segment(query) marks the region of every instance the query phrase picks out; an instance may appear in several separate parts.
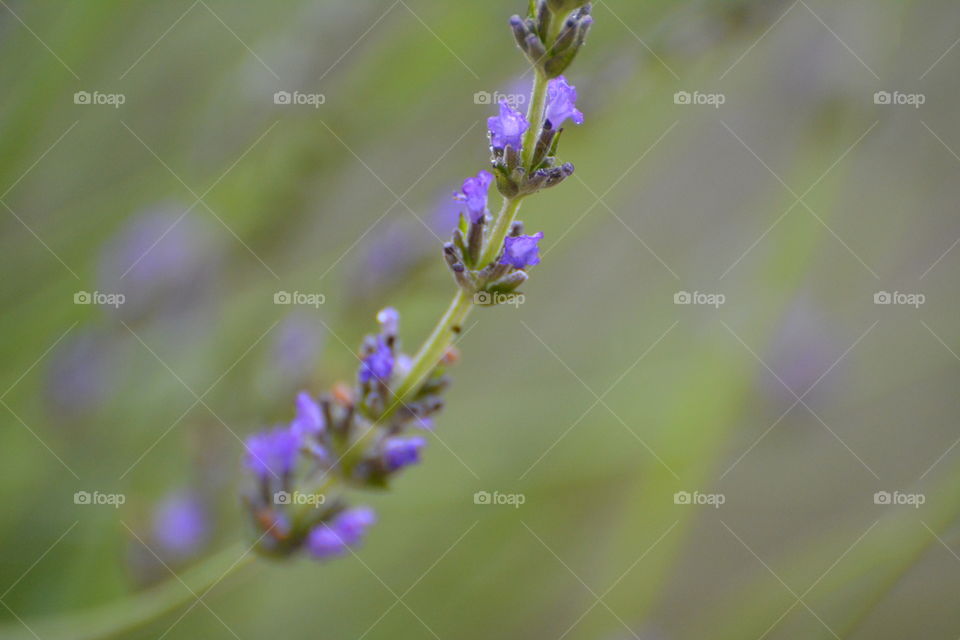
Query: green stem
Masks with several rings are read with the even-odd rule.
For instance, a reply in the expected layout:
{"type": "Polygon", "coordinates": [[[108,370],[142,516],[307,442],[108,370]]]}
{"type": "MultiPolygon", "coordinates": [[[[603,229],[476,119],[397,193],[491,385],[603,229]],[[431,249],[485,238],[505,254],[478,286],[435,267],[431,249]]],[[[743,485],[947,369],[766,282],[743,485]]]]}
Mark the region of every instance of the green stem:
{"type": "Polygon", "coordinates": [[[472,296],[462,288],[458,290],[452,301],[430,335],[418,351],[413,360],[412,366],[394,391],[394,401],[385,414],[387,416],[411,398],[439,361],[459,331],[473,304],[472,296]]]}
{"type": "Polygon", "coordinates": [[[547,92],[548,79],[537,68],[531,93],[531,101],[528,109],[527,118],[530,126],[525,133],[522,142],[523,146],[521,158],[524,166],[529,170],[536,144],[542,128],[547,92]]]}
{"type": "Polygon", "coordinates": [[[237,542],[178,575],[179,579],[170,579],[160,584],[92,610],[65,614],[36,622],[16,622],[0,627],[0,637],[10,640],[31,639],[38,637],[48,640],[104,640],[124,635],[184,606],[193,603],[229,575],[250,564],[254,556],[241,542],[237,542]]]}

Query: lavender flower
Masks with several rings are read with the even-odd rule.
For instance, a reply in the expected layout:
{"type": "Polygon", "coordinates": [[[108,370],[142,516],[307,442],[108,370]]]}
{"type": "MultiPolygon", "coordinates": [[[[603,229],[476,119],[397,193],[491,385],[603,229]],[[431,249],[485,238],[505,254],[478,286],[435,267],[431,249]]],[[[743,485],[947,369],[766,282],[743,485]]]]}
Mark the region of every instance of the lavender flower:
{"type": "Polygon", "coordinates": [[[372,509],[365,507],[357,507],[340,512],[328,523],[320,523],[309,534],[306,543],[307,547],[311,554],[320,559],[343,555],[349,547],[356,545],[362,538],[367,528],[375,522],[375,514],[372,509]]]}
{"type": "Polygon", "coordinates": [[[180,557],[187,557],[200,550],[208,538],[209,530],[208,516],[201,499],[193,492],[178,492],[167,497],[155,509],[152,523],[153,539],[160,550],[171,556],[180,557]]]}
{"type": "Polygon", "coordinates": [[[386,441],[383,446],[383,458],[386,468],[390,471],[396,471],[406,466],[412,465],[420,462],[420,452],[426,445],[426,439],[418,436],[406,439],[396,438],[391,438],[386,441]]]}
{"type": "Polygon", "coordinates": [[[540,260],[538,242],[545,236],[541,231],[533,235],[522,235],[507,237],[505,241],[503,254],[500,260],[500,264],[509,265],[517,269],[523,269],[527,267],[539,264],[540,260]]]}
{"type": "MultiPolygon", "coordinates": [[[[361,362],[354,385],[339,383],[316,399],[303,392],[296,398],[296,415],[288,427],[250,437],[246,463],[256,483],[244,496],[252,524],[263,533],[255,545],[262,554],[284,557],[304,550],[320,559],[342,555],[361,539],[374,520],[374,512],[366,507],[350,507],[349,492],[355,489],[387,489],[395,473],[420,461],[427,439],[409,434],[413,427],[433,428],[432,416],[443,407],[443,395],[450,382],[447,369],[458,360],[452,343],[473,305],[486,306],[517,290],[528,278],[527,268],[540,263],[539,244],[545,234],[523,235],[523,224],[516,218],[521,200],[543,189],[554,187],[573,173],[573,164],[558,159],[559,130],[568,118],[579,124],[584,116],[576,107],[577,92],[561,75],[579,49],[591,23],[589,3],[578,0],[532,0],[528,17],[510,20],[517,40],[539,74],[529,103],[545,106],[532,123],[505,100],[499,101],[499,114],[488,119],[492,169],[466,178],[452,200],[462,203],[450,241],[443,245],[442,254],[460,290],[428,339],[412,357],[400,350],[398,312],[389,306],[378,313],[379,332],[365,337],[359,355],[361,362]],[[488,208],[488,191],[494,181],[505,202],[501,213],[492,216],[488,208]],[[304,509],[306,502],[291,499],[293,494],[334,498],[304,509]],[[291,474],[299,458],[304,472],[291,474]],[[522,149],[525,136],[533,132],[528,148],[522,149]],[[267,478],[268,473],[281,475],[279,483],[267,478]]],[[[391,231],[387,241],[374,252],[375,263],[357,271],[395,271],[409,263],[409,238],[391,231]]]]}
{"type": "Polygon", "coordinates": [[[394,367],[394,356],[391,348],[382,337],[377,337],[372,352],[365,356],[362,360],[359,372],[359,379],[362,384],[370,383],[373,380],[386,382],[389,379],[394,367]]]}
{"type": "Polygon", "coordinates": [[[246,461],[247,467],[262,479],[268,476],[283,476],[288,474],[293,470],[300,447],[301,437],[291,429],[280,427],[271,431],[256,434],[248,438],[246,442],[247,454],[246,461]]]}
{"type": "Polygon", "coordinates": [[[530,125],[522,113],[510,107],[505,99],[500,101],[499,108],[499,115],[488,118],[488,127],[490,134],[491,143],[494,148],[503,148],[510,146],[518,150],[522,147],[522,137],[530,125]]]}
{"type": "Polygon", "coordinates": [[[377,320],[381,327],[382,333],[386,336],[396,336],[399,330],[399,313],[394,307],[387,307],[378,312],[377,316],[377,320]]]}
{"type": "Polygon", "coordinates": [[[300,438],[303,439],[308,436],[320,433],[325,427],[324,419],[320,407],[312,397],[306,392],[300,392],[297,397],[296,404],[296,415],[290,426],[290,430],[300,438]]]}
{"type": "Polygon", "coordinates": [[[547,103],[544,116],[552,128],[559,129],[567,118],[571,118],[575,124],[579,125],[583,123],[583,114],[576,107],[577,92],[575,87],[568,84],[562,75],[549,81],[547,91],[547,103]]]}
{"type": "Polygon", "coordinates": [[[454,195],[454,199],[466,203],[467,214],[471,223],[475,224],[485,217],[488,212],[487,208],[488,200],[488,189],[493,180],[493,175],[487,171],[481,170],[476,177],[471,177],[464,180],[461,191],[454,195]]]}

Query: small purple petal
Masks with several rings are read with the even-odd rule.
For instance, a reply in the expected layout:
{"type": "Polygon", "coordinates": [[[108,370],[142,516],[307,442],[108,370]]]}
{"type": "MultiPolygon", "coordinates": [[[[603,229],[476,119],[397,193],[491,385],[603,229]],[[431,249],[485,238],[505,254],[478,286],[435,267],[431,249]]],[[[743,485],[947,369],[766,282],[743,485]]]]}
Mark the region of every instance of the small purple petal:
{"type": "Polygon", "coordinates": [[[529,127],[529,123],[520,112],[510,107],[505,100],[501,100],[499,107],[500,112],[498,116],[488,118],[488,128],[490,132],[492,146],[499,148],[503,148],[509,145],[519,151],[522,146],[522,137],[529,127]]]}
{"type": "Polygon", "coordinates": [[[544,236],[543,232],[538,232],[532,236],[528,235],[512,236],[505,239],[504,251],[499,264],[508,264],[517,269],[523,269],[529,266],[539,264],[540,260],[538,243],[544,236]]]}
{"type": "Polygon", "coordinates": [[[418,463],[420,460],[420,452],[426,445],[426,439],[418,436],[406,439],[395,438],[391,438],[386,441],[383,447],[383,459],[386,466],[389,471],[395,471],[409,465],[418,463]]]}
{"type": "Polygon", "coordinates": [[[552,128],[557,129],[561,127],[567,118],[571,118],[578,125],[583,123],[583,113],[576,109],[575,103],[577,98],[576,88],[568,84],[563,75],[549,81],[547,91],[547,105],[545,111],[545,118],[550,121],[552,128]]]}
{"type": "Polygon", "coordinates": [[[382,332],[386,335],[395,335],[398,333],[399,325],[399,313],[394,307],[386,307],[378,312],[376,317],[378,322],[381,326],[382,332]]]}
{"type": "Polygon", "coordinates": [[[293,470],[301,444],[301,437],[291,429],[281,427],[270,431],[264,432],[250,436],[246,442],[247,451],[246,464],[249,469],[262,478],[270,475],[281,476],[289,473],[293,470]]]}
{"type": "Polygon", "coordinates": [[[467,214],[471,222],[475,224],[487,214],[488,190],[494,176],[489,171],[481,170],[476,177],[470,177],[464,180],[461,191],[455,194],[454,199],[466,203],[467,214]]]}
{"type": "Polygon", "coordinates": [[[314,399],[306,392],[300,392],[297,397],[296,402],[296,415],[290,426],[292,432],[296,434],[301,440],[307,436],[317,434],[323,431],[325,427],[324,420],[320,407],[314,399]]]}
{"type": "Polygon", "coordinates": [[[359,373],[359,379],[361,383],[367,383],[373,380],[386,382],[390,377],[392,373],[394,365],[394,358],[393,353],[382,337],[378,337],[376,347],[373,352],[363,358],[359,373]]]}
{"type": "Polygon", "coordinates": [[[375,515],[372,509],[365,507],[358,507],[342,511],[328,523],[322,523],[313,529],[307,537],[307,547],[314,556],[321,559],[344,554],[349,546],[353,546],[361,540],[367,528],[375,522],[375,515]]]}

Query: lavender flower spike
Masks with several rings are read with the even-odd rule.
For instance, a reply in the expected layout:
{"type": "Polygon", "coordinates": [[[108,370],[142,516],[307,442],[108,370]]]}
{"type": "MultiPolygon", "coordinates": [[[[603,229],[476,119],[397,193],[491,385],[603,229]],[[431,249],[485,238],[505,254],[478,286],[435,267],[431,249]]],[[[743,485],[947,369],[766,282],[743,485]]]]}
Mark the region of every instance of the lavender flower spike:
{"type": "Polygon", "coordinates": [[[549,81],[547,91],[547,105],[545,111],[545,118],[549,121],[552,128],[559,129],[567,118],[571,118],[575,124],[579,125],[583,123],[583,114],[576,107],[577,92],[575,87],[568,84],[563,75],[549,81]]]}
{"type": "Polygon", "coordinates": [[[246,461],[247,467],[261,478],[265,478],[269,475],[282,476],[292,471],[300,448],[301,438],[291,429],[281,427],[270,431],[256,434],[248,438],[246,442],[247,454],[246,461]]]}
{"type": "Polygon", "coordinates": [[[426,439],[422,437],[415,437],[406,439],[396,438],[391,438],[386,441],[383,447],[383,457],[386,468],[390,471],[396,471],[406,466],[420,462],[420,452],[426,445],[426,439]]]}
{"type": "Polygon", "coordinates": [[[344,554],[348,548],[356,544],[361,540],[366,529],[375,522],[375,515],[372,509],[365,507],[357,507],[340,512],[330,523],[321,523],[311,531],[306,542],[308,550],[317,558],[323,559],[344,554]]]}
{"type": "Polygon", "coordinates": [[[489,171],[481,170],[476,177],[470,177],[464,180],[461,191],[455,194],[454,199],[466,203],[467,214],[471,223],[476,224],[487,214],[488,190],[494,176],[489,171]]]}
{"type": "Polygon", "coordinates": [[[300,392],[297,397],[296,402],[296,415],[290,426],[292,432],[293,432],[302,439],[310,435],[318,434],[323,431],[325,427],[324,420],[320,407],[312,397],[306,392],[300,392]]]}
{"type": "Polygon", "coordinates": [[[488,127],[490,134],[491,143],[494,148],[503,148],[510,146],[517,150],[522,148],[522,137],[530,125],[522,113],[510,107],[504,98],[499,105],[500,112],[498,116],[488,118],[488,127]]]}
{"type": "Polygon", "coordinates": [[[533,235],[522,235],[507,237],[505,241],[503,254],[499,262],[505,265],[510,265],[517,269],[523,269],[540,263],[540,259],[538,243],[545,236],[541,231],[533,235]]]}

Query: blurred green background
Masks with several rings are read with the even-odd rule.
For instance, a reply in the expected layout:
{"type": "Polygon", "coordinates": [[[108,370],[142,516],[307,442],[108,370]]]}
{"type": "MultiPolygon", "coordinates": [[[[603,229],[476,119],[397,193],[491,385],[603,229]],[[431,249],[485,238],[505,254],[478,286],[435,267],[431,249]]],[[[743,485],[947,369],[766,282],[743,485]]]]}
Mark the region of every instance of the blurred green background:
{"type": "MultiPolygon", "coordinates": [[[[957,638],[960,577],[960,468],[957,457],[958,307],[954,284],[960,265],[958,86],[960,5],[947,1],[829,0],[677,2],[601,0],[587,47],[568,73],[587,121],[566,131],[560,155],[578,166],[575,177],[523,205],[527,229],[545,231],[544,259],[525,289],[524,305],[475,310],[459,343],[464,355],[423,465],[406,473],[389,494],[360,497],[380,514],[359,555],[328,563],[258,561],[192,604],[122,637],[457,638],[957,638]],[[524,495],[521,507],[475,504],[476,491],[524,495]],[[679,292],[723,295],[722,306],[674,304],[679,292]],[[879,292],[913,295],[920,305],[874,303],[879,292]],[[722,105],[686,104],[675,93],[723,96],[722,105]],[[887,504],[875,493],[922,497],[923,505],[887,504]],[[923,96],[923,105],[895,104],[908,95],[923,96]]],[[[526,92],[531,77],[505,23],[523,0],[447,3],[434,0],[241,2],[3,1],[0,11],[0,185],[2,248],[0,571],[3,637],[43,637],[43,617],[97,606],[162,582],[188,571],[206,556],[247,536],[237,496],[243,436],[291,417],[293,393],[353,377],[356,347],[381,305],[397,306],[408,351],[424,338],[455,289],[438,252],[454,214],[448,195],[486,163],[486,96],[526,92]],[[211,521],[195,555],[154,554],[153,510],[167,495],[198,494],[211,521]],[[278,291],[322,294],[322,306],[274,304],[278,291]],[[122,506],[74,504],[77,491],[124,495],[122,506]],[[322,94],[323,104],[275,104],[276,91],[322,94]],[[83,304],[83,293],[124,293],[124,305],[83,304]]]]}

